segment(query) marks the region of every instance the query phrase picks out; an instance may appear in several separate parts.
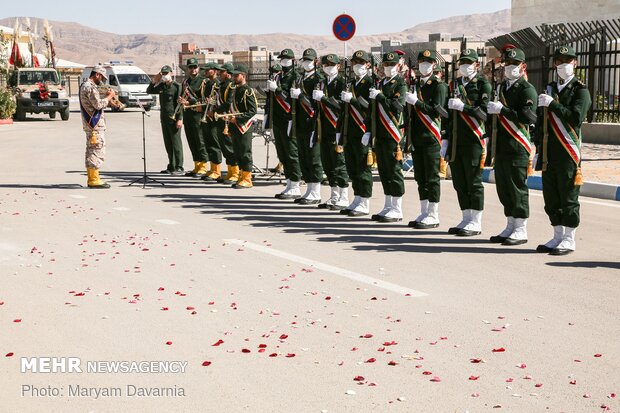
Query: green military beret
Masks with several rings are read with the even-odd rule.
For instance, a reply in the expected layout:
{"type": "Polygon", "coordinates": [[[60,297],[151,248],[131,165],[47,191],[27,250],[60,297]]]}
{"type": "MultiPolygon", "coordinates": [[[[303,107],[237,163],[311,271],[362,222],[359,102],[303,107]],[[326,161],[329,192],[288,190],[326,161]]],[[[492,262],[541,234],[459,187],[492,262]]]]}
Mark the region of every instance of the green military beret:
{"type": "Polygon", "coordinates": [[[278,72],[283,70],[282,66],[278,63],[271,65],[270,71],[273,73],[278,72]]]}
{"type": "Polygon", "coordinates": [[[420,61],[425,61],[436,62],[437,60],[436,51],[427,49],[426,50],[420,51],[418,54],[417,60],[420,61]]]}
{"type": "Polygon", "coordinates": [[[323,65],[338,64],[340,63],[340,58],[335,54],[329,54],[322,57],[321,62],[323,65]]]}
{"type": "Polygon", "coordinates": [[[279,55],[276,57],[279,59],[293,59],[295,58],[294,53],[292,50],[293,49],[283,49],[279,55]]]}
{"type": "Polygon", "coordinates": [[[216,69],[214,70],[219,70],[220,66],[217,64],[213,62],[209,62],[205,65],[204,69],[207,70],[216,69]]]}
{"type": "Polygon", "coordinates": [[[474,49],[466,49],[461,52],[458,61],[464,61],[473,62],[471,63],[478,61],[479,57],[476,50],[474,49]]]}
{"type": "Polygon", "coordinates": [[[219,70],[223,71],[227,71],[228,73],[232,74],[232,73],[234,69],[233,64],[229,62],[225,63],[219,67],[219,70]]]}
{"type": "Polygon", "coordinates": [[[400,57],[397,53],[393,52],[388,52],[383,54],[382,62],[385,63],[398,63],[400,58],[400,57]]]}
{"type": "Polygon", "coordinates": [[[443,68],[440,63],[437,63],[434,68],[433,71],[433,73],[436,73],[443,72],[443,68]]]}
{"type": "Polygon", "coordinates": [[[195,58],[191,58],[187,60],[187,66],[190,67],[198,67],[198,60],[195,58]]]}
{"type": "Polygon", "coordinates": [[[228,72],[234,75],[243,73],[246,74],[248,73],[248,69],[246,65],[242,64],[239,64],[235,65],[232,71],[230,71],[228,72]]]}
{"type": "Polygon", "coordinates": [[[168,73],[172,72],[172,68],[168,65],[164,65],[160,70],[160,73],[168,73]]]}
{"type": "Polygon", "coordinates": [[[525,55],[524,51],[518,48],[512,48],[504,51],[502,58],[503,61],[512,60],[522,62],[526,61],[525,60],[525,55]]]}
{"type": "Polygon", "coordinates": [[[554,50],[553,57],[555,59],[563,57],[568,57],[577,58],[577,56],[575,50],[570,46],[562,46],[554,50]]]}
{"type": "Polygon", "coordinates": [[[361,50],[357,50],[353,55],[351,59],[353,61],[357,61],[368,62],[371,60],[369,54],[365,51],[361,50]]]}
{"type": "Polygon", "coordinates": [[[304,50],[302,57],[303,60],[313,60],[317,58],[317,54],[315,50],[311,48],[304,50]]]}

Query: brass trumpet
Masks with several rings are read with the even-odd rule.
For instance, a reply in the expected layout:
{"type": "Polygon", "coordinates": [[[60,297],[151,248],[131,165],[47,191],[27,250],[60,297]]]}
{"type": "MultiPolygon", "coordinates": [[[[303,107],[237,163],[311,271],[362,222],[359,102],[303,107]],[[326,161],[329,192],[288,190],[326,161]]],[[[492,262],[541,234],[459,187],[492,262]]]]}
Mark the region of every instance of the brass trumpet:
{"type": "MultiPolygon", "coordinates": [[[[109,103],[111,107],[113,107],[120,111],[124,110],[126,106],[121,102],[119,100],[117,95],[114,95],[110,101],[109,103]]],[[[97,87],[101,98],[105,98],[107,95],[108,91],[112,90],[111,88],[107,86],[102,85],[97,87]]]]}
{"type": "Polygon", "coordinates": [[[229,121],[232,116],[238,116],[244,114],[240,112],[235,112],[233,113],[223,113],[225,114],[215,113],[214,116],[214,120],[216,121],[220,119],[225,119],[223,120],[229,121]]]}

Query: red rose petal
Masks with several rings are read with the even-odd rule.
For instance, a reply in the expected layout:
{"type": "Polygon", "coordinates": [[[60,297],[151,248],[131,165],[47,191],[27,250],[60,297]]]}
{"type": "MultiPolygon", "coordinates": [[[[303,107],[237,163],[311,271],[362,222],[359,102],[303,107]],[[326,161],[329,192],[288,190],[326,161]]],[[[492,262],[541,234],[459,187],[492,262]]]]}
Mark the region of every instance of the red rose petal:
{"type": "Polygon", "coordinates": [[[421,374],[426,375],[432,375],[432,372],[428,371],[425,371],[421,374]]]}
{"type": "Polygon", "coordinates": [[[501,347],[500,348],[494,349],[491,351],[495,353],[500,352],[505,352],[505,348],[501,347]]]}
{"type": "Polygon", "coordinates": [[[202,364],[202,366],[209,366],[213,363],[210,361],[204,361],[202,364]]]}
{"type": "Polygon", "coordinates": [[[15,354],[12,352],[10,352],[6,354],[5,357],[11,357],[15,354]]]}
{"type": "Polygon", "coordinates": [[[172,345],[172,341],[168,341],[167,340],[166,345],[172,345]]]}
{"type": "Polygon", "coordinates": [[[593,356],[597,358],[602,357],[602,354],[596,354],[593,356]]]}
{"type": "Polygon", "coordinates": [[[271,357],[277,357],[277,353],[272,353],[268,356],[271,357]]]}
{"type": "Polygon", "coordinates": [[[366,359],[365,363],[373,363],[377,360],[375,358],[371,358],[367,360],[366,359]]]}
{"type": "Polygon", "coordinates": [[[21,323],[22,319],[16,319],[12,321],[15,323],[21,323]]]}
{"type": "Polygon", "coordinates": [[[359,381],[364,381],[364,377],[362,376],[357,376],[352,380],[356,381],[361,382],[359,381]]]}
{"type": "Polygon", "coordinates": [[[474,358],[470,359],[470,362],[473,363],[481,363],[482,361],[482,359],[480,358],[474,358]]]}
{"type": "Polygon", "coordinates": [[[284,334],[282,334],[279,338],[280,340],[284,340],[288,338],[288,335],[284,334]]]}
{"type": "Polygon", "coordinates": [[[259,344],[258,348],[263,349],[267,347],[267,345],[265,344],[259,344]]]}
{"type": "Polygon", "coordinates": [[[576,383],[576,380],[571,380],[569,383],[569,384],[574,385],[576,385],[577,381],[576,383]]]}
{"type": "Polygon", "coordinates": [[[440,377],[434,376],[436,377],[434,377],[431,379],[429,380],[432,382],[441,382],[441,381],[440,377]]]}
{"type": "Polygon", "coordinates": [[[220,339],[215,343],[211,345],[214,346],[219,346],[224,343],[224,341],[220,339]]]}
{"type": "Polygon", "coordinates": [[[392,342],[384,342],[383,344],[384,346],[388,346],[397,345],[398,343],[394,341],[390,341],[392,342]]]}
{"type": "Polygon", "coordinates": [[[194,307],[190,306],[188,306],[187,308],[186,306],[186,310],[190,311],[196,309],[194,307]]]}
{"type": "Polygon", "coordinates": [[[243,354],[244,353],[249,353],[252,351],[250,350],[245,348],[241,350],[243,354]]]}
{"type": "Polygon", "coordinates": [[[388,364],[390,366],[394,366],[398,365],[398,363],[394,361],[389,361],[388,364]]]}
{"type": "Polygon", "coordinates": [[[360,338],[366,338],[364,339],[372,338],[373,336],[373,334],[368,333],[360,336],[358,337],[360,338]]]}
{"type": "Polygon", "coordinates": [[[534,387],[539,388],[543,386],[543,384],[542,383],[538,383],[534,385],[536,386],[534,387]]]}
{"type": "Polygon", "coordinates": [[[473,376],[473,375],[469,377],[469,380],[478,380],[480,376],[473,376]]]}
{"type": "Polygon", "coordinates": [[[295,353],[289,353],[284,357],[291,358],[296,356],[295,353]]]}

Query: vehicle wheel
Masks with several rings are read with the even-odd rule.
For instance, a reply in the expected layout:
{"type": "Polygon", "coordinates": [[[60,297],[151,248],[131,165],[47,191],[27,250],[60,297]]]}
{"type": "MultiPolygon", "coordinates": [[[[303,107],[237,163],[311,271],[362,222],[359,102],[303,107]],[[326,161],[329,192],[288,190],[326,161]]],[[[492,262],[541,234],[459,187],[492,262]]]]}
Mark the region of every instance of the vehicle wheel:
{"type": "Polygon", "coordinates": [[[26,119],[26,115],[25,111],[18,109],[17,109],[14,115],[14,119],[18,121],[23,121],[26,119]]]}
{"type": "Polygon", "coordinates": [[[51,119],[55,119],[56,117],[56,112],[49,112],[49,118],[51,119]]]}
{"type": "Polygon", "coordinates": [[[68,107],[67,108],[63,110],[60,112],[61,118],[63,121],[67,121],[68,120],[70,115],[70,111],[68,107]]]}

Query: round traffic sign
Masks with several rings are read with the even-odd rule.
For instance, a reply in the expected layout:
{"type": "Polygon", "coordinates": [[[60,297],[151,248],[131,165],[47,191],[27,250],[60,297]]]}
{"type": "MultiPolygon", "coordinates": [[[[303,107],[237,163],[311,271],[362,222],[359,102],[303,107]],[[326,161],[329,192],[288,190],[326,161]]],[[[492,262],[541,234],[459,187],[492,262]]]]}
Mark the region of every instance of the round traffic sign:
{"type": "Polygon", "coordinates": [[[354,19],[350,16],[346,14],[341,14],[334,20],[332,28],[333,33],[338,40],[345,41],[350,40],[354,36],[356,29],[356,25],[354,19]]]}

